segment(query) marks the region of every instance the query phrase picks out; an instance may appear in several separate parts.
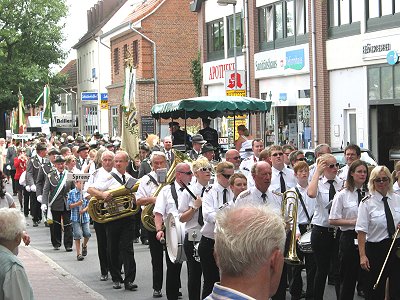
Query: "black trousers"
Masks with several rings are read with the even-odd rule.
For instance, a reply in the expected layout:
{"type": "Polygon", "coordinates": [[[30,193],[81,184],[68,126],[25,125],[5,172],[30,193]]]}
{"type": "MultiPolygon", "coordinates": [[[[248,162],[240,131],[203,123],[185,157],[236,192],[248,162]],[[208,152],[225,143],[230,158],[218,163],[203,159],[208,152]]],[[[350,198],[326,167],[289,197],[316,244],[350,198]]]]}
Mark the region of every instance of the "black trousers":
{"type": "MultiPolygon", "coordinates": [[[[324,293],[326,282],[327,277],[330,266],[331,260],[333,256],[338,256],[338,238],[334,236],[336,235],[332,228],[317,226],[315,225],[312,230],[311,238],[311,242],[312,248],[314,252],[314,256],[316,265],[316,271],[314,283],[314,300],[323,300],[324,293]]],[[[338,298],[338,289],[336,289],[338,298]]],[[[339,282],[337,279],[338,286],[339,288],[339,282]]]]}
{"type": "Polygon", "coordinates": [[[354,298],[355,288],[357,279],[359,275],[360,269],[360,261],[358,249],[354,242],[357,237],[357,233],[353,230],[341,232],[339,244],[339,251],[340,273],[340,294],[339,299],[343,300],[352,299],[354,298]]]}
{"type": "Polygon", "coordinates": [[[110,258],[107,247],[107,245],[106,224],[98,223],[94,221],[94,228],[96,233],[97,243],[97,248],[100,266],[102,276],[103,275],[108,275],[108,273],[110,269],[110,258]]]}
{"type": "MultiPolygon", "coordinates": [[[[306,299],[313,299],[314,291],[314,282],[315,278],[316,266],[314,257],[313,253],[302,253],[297,245],[297,254],[299,258],[305,262],[306,274],[307,278],[306,299]]],[[[293,299],[300,299],[301,294],[302,292],[303,282],[301,274],[302,270],[305,267],[302,265],[298,266],[291,266],[292,276],[292,280],[290,284],[290,293],[293,299]]],[[[300,233],[303,234],[307,231],[307,225],[303,224],[299,224],[300,233]]]]}
{"type": "Polygon", "coordinates": [[[16,179],[14,179],[16,171],[15,169],[13,170],[8,171],[10,172],[10,176],[12,181],[12,185],[13,193],[16,194],[17,192],[17,188],[16,179]]]}
{"type": "Polygon", "coordinates": [[[214,256],[214,246],[215,240],[202,236],[199,246],[198,250],[200,258],[200,261],[203,272],[204,281],[202,293],[202,299],[204,299],[211,294],[213,287],[215,282],[220,282],[219,270],[216,263],[214,256]]]}
{"type": "Polygon", "coordinates": [[[63,219],[64,245],[65,248],[72,248],[73,241],[72,226],[70,219],[71,212],[65,209],[62,211],[57,211],[51,210],[53,221],[52,225],[50,223],[50,228],[51,240],[53,247],[60,247],[62,243],[61,242],[62,238],[61,217],[63,219]]]}
{"type": "Polygon", "coordinates": [[[376,290],[372,289],[378,277],[393,239],[386,239],[377,243],[366,242],[366,254],[370,264],[370,271],[366,273],[365,300],[383,300],[385,297],[385,292],[386,280],[389,279],[389,300],[396,300],[400,299],[400,258],[396,255],[396,251],[400,248],[400,240],[397,239],[387,262],[376,290]]]}
{"type": "Polygon", "coordinates": [[[170,259],[167,251],[165,251],[166,255],[167,270],[166,279],[166,291],[167,299],[170,300],[177,300],[180,287],[180,275],[181,273],[182,263],[173,263],[170,259]]]}
{"type": "Polygon", "coordinates": [[[30,192],[26,191],[24,187],[23,188],[23,205],[24,215],[27,216],[29,215],[30,208],[29,205],[30,196],[30,192]]]}
{"type": "Polygon", "coordinates": [[[156,232],[147,231],[148,233],[148,238],[150,250],[152,267],[153,287],[153,289],[158,291],[162,289],[163,279],[163,251],[164,247],[156,238],[156,232]]]}
{"type": "Polygon", "coordinates": [[[184,243],[184,248],[187,260],[186,261],[187,264],[188,280],[187,284],[188,288],[189,300],[200,300],[201,292],[201,284],[202,270],[200,262],[196,261],[194,257],[194,242],[188,240],[188,235],[186,233],[184,243]]]}
{"type": "Polygon", "coordinates": [[[108,223],[106,224],[107,244],[110,261],[110,271],[113,282],[122,282],[121,269],[121,263],[120,256],[122,257],[122,261],[124,265],[125,276],[124,283],[126,284],[134,281],[136,277],[136,264],[134,256],[133,239],[134,234],[133,229],[134,225],[132,217],[126,217],[108,223]]]}
{"type": "Polygon", "coordinates": [[[36,192],[31,192],[29,193],[30,201],[30,206],[33,222],[37,222],[42,219],[41,202],[40,204],[37,200],[36,192]]]}

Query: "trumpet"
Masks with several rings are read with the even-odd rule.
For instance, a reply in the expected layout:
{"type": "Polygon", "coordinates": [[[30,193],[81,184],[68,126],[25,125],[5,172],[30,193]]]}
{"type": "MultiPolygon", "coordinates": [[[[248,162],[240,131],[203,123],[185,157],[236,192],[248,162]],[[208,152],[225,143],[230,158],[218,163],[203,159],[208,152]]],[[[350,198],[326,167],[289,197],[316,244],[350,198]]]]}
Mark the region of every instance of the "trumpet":
{"type": "Polygon", "coordinates": [[[297,246],[296,231],[297,218],[298,206],[298,199],[299,199],[298,195],[295,191],[289,190],[281,194],[282,198],[281,208],[282,212],[282,216],[286,223],[292,222],[292,227],[290,235],[290,240],[288,253],[284,259],[286,263],[293,265],[300,265],[304,263],[298,258],[297,253],[296,244],[297,246]]]}

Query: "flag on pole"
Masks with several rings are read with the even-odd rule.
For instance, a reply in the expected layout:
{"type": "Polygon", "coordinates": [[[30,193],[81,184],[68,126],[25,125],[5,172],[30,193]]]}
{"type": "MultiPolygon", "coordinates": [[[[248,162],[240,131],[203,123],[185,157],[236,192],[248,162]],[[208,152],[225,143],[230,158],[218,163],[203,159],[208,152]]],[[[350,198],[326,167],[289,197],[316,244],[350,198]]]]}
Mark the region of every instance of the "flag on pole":
{"type": "Polygon", "coordinates": [[[38,97],[35,102],[35,104],[37,104],[39,100],[43,97],[43,91],[38,97]]]}
{"type": "Polygon", "coordinates": [[[122,139],[121,148],[127,152],[132,160],[139,152],[139,125],[137,119],[137,109],[135,103],[136,79],[136,71],[133,67],[128,64],[125,70],[125,74],[124,93],[122,101],[123,118],[122,119],[122,139]]]}
{"type": "Polygon", "coordinates": [[[51,108],[50,93],[50,89],[48,85],[46,84],[44,88],[43,95],[43,106],[44,110],[43,117],[46,121],[50,121],[51,119],[51,108]]]}
{"type": "Polygon", "coordinates": [[[26,121],[25,120],[25,113],[24,98],[21,92],[22,91],[19,91],[18,98],[18,133],[22,134],[23,133],[24,133],[26,121]]]}
{"type": "Polygon", "coordinates": [[[13,107],[11,118],[11,129],[13,134],[15,134],[19,132],[18,127],[18,111],[14,108],[13,107]]]}

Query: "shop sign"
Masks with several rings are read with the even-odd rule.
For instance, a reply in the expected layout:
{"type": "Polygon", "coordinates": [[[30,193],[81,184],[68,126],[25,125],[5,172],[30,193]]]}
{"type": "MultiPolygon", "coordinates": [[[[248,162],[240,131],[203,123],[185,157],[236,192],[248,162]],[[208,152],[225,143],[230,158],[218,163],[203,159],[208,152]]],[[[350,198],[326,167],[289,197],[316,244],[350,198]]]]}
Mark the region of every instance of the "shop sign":
{"type": "Polygon", "coordinates": [[[108,100],[101,100],[100,103],[100,109],[104,109],[108,110],[108,100]]]}
{"type": "Polygon", "coordinates": [[[398,62],[399,56],[397,52],[392,50],[393,51],[389,51],[386,57],[386,59],[389,65],[394,65],[398,62]]]}
{"type": "Polygon", "coordinates": [[[387,58],[388,52],[395,50],[400,51],[400,35],[393,35],[391,36],[380,37],[376,38],[363,40],[362,45],[361,52],[362,50],[362,56],[363,60],[383,59],[387,58]]]}
{"type": "Polygon", "coordinates": [[[96,92],[82,92],[81,95],[81,100],[84,101],[97,101],[98,99],[98,93],[96,92]]]}
{"type": "Polygon", "coordinates": [[[70,114],[61,114],[63,115],[59,115],[53,116],[53,124],[51,124],[55,127],[72,127],[72,119],[70,114]]]}
{"type": "MultiPolygon", "coordinates": [[[[203,84],[205,85],[224,84],[225,80],[225,75],[226,71],[231,71],[232,73],[235,69],[235,64],[234,59],[235,58],[231,57],[227,59],[218,60],[218,61],[207,62],[203,64],[203,84]]],[[[241,57],[237,57],[237,70],[244,69],[244,60],[243,56],[239,56],[241,57]]]]}
{"type": "Polygon", "coordinates": [[[304,74],[309,73],[309,50],[308,45],[301,45],[297,46],[287,47],[286,48],[260,52],[254,55],[255,78],[257,79],[271,77],[304,74]]]}
{"type": "Polygon", "coordinates": [[[235,75],[235,71],[226,71],[225,76],[225,85],[226,95],[229,96],[246,96],[245,74],[245,71],[241,70],[236,72],[236,77],[235,75]]]}

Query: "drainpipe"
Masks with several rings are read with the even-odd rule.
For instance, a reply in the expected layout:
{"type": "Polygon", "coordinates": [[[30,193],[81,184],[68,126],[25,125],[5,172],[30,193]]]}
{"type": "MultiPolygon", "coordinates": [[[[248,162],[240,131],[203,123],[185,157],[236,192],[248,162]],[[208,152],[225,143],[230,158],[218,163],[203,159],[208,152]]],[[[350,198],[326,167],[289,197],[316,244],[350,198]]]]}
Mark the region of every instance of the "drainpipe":
{"type": "Polygon", "coordinates": [[[313,105],[314,109],[313,114],[314,121],[313,128],[314,136],[313,134],[314,146],[315,148],[318,144],[318,126],[317,122],[318,118],[317,101],[317,86],[316,55],[316,44],[315,46],[316,38],[315,13],[315,0],[311,0],[311,8],[312,42],[312,62],[313,66],[312,70],[313,82],[312,81],[313,89],[313,105]]]}

